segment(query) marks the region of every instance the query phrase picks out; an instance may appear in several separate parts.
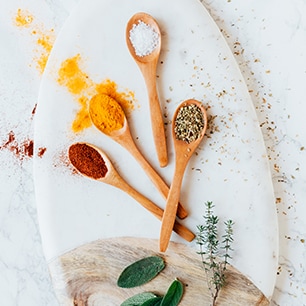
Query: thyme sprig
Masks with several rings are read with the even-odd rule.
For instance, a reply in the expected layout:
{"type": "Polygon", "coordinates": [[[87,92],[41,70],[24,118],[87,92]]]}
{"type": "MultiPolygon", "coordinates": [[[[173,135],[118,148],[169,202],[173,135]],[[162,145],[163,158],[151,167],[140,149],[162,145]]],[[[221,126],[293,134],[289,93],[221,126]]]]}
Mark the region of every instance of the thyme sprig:
{"type": "Polygon", "coordinates": [[[222,237],[221,244],[218,238],[218,227],[219,217],[213,214],[214,203],[208,200],[205,204],[206,207],[204,216],[205,224],[196,226],[198,230],[197,234],[196,241],[199,246],[200,250],[197,254],[200,254],[204,270],[205,271],[207,284],[212,298],[212,306],[216,305],[216,301],[218,297],[220,290],[226,283],[226,278],[225,271],[231,258],[230,252],[233,251],[231,246],[233,241],[233,228],[234,222],[231,220],[224,222],[225,226],[225,233],[222,237]],[[219,259],[223,257],[223,261],[219,259]]]}

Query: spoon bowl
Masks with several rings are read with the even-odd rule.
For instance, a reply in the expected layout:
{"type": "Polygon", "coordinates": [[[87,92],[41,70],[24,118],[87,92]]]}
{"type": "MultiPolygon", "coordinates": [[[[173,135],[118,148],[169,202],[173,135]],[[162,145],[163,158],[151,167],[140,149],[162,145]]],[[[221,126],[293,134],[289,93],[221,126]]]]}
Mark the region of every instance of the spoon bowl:
{"type": "Polygon", "coordinates": [[[131,54],[137,62],[144,63],[152,62],[153,61],[157,61],[159,57],[161,49],[161,35],[160,30],[158,24],[154,18],[148,14],[143,12],[139,12],[141,13],[137,13],[131,17],[127,24],[126,31],[126,42],[129,50],[131,54]],[[151,27],[158,35],[159,38],[155,48],[154,47],[153,51],[148,54],[144,56],[140,56],[136,54],[135,49],[130,38],[130,32],[133,28],[133,26],[138,24],[139,22],[140,21],[151,27]]]}
{"type": "Polygon", "coordinates": [[[185,170],[189,160],[203,138],[205,134],[207,127],[207,116],[206,111],[203,105],[199,101],[192,99],[185,101],[179,105],[173,117],[172,130],[172,135],[174,144],[175,154],[175,167],[173,179],[170,190],[168,195],[165,209],[163,217],[162,222],[160,237],[160,251],[165,252],[168,246],[173,226],[175,222],[175,218],[178,206],[177,202],[180,196],[181,186],[185,170]],[[194,105],[201,115],[203,122],[199,124],[203,124],[197,136],[189,142],[185,140],[178,139],[178,137],[175,126],[178,117],[179,111],[183,108],[194,105]]]}
{"type": "MultiPolygon", "coordinates": [[[[132,187],[121,177],[106,154],[102,150],[91,144],[85,143],[77,143],[70,146],[68,153],[69,159],[76,170],[83,175],[89,178],[108,184],[124,191],[132,197],[156,217],[160,220],[162,220],[163,210],[132,187]],[[86,170],[90,167],[96,169],[102,166],[104,171],[94,171],[101,173],[93,176],[86,170]],[[85,163],[88,167],[83,167],[85,163]]],[[[176,221],[173,228],[175,232],[187,241],[192,241],[195,236],[192,232],[176,221]]]]}
{"type": "Polygon", "coordinates": [[[140,69],[146,84],[150,108],[151,124],[155,146],[160,166],[164,167],[168,164],[167,147],[166,140],[164,123],[157,91],[156,76],[157,65],[161,49],[161,35],[159,27],[154,18],[148,14],[142,12],[134,14],[126,25],[126,42],[130,53],[140,69]],[[149,54],[142,56],[137,55],[131,40],[131,32],[136,25],[142,22],[151,28],[158,37],[157,43],[154,49],[149,54]]]}
{"type": "Polygon", "coordinates": [[[207,114],[205,109],[202,103],[198,101],[193,99],[189,99],[181,103],[177,108],[175,112],[173,117],[172,130],[172,136],[174,144],[176,159],[178,159],[183,160],[188,162],[188,161],[202,140],[205,134],[207,127],[207,114]],[[178,139],[175,130],[175,121],[181,108],[187,106],[191,106],[189,105],[194,105],[198,107],[202,114],[203,118],[203,124],[204,122],[203,128],[202,128],[198,138],[188,143],[188,142],[181,140],[178,139]]]}
{"type": "MultiPolygon", "coordinates": [[[[119,104],[117,106],[118,111],[122,113],[124,117],[123,126],[119,129],[111,131],[103,128],[103,122],[99,122],[99,117],[95,116],[96,113],[106,111],[98,108],[103,106],[99,104],[93,104],[93,99],[90,100],[89,107],[89,111],[90,117],[93,123],[97,129],[111,138],[118,143],[128,151],[135,159],[143,169],[148,176],[154,184],[158,190],[165,199],[168,197],[169,187],[155,170],[145,158],[140,151],[136,145],[132,137],[128,123],[125,115],[119,104]]],[[[187,216],[187,212],[181,204],[179,204],[177,214],[179,218],[183,219],[187,216]]],[[[113,103],[117,103],[113,98],[113,103]]]]}

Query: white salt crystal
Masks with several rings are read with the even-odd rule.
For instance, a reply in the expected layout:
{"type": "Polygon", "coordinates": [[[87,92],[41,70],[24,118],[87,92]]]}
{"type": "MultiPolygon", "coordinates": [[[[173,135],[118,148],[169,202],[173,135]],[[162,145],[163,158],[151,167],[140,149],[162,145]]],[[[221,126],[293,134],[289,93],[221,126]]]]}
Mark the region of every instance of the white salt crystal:
{"type": "Polygon", "coordinates": [[[129,33],[130,34],[129,38],[134,48],[136,55],[142,57],[151,54],[158,45],[159,41],[159,34],[149,25],[140,20],[139,20],[138,24],[133,24],[133,26],[129,33]]]}

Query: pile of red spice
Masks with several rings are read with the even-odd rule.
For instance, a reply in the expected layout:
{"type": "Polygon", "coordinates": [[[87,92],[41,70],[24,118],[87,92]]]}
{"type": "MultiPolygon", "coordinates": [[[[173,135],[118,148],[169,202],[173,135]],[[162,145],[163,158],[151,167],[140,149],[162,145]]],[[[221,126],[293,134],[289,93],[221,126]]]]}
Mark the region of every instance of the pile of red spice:
{"type": "Polygon", "coordinates": [[[94,179],[104,178],[108,171],[108,169],[103,158],[99,153],[99,152],[92,147],[84,143],[77,143],[70,146],[68,154],[69,154],[69,158],[74,167],[80,172],[85,175],[94,179]]]}

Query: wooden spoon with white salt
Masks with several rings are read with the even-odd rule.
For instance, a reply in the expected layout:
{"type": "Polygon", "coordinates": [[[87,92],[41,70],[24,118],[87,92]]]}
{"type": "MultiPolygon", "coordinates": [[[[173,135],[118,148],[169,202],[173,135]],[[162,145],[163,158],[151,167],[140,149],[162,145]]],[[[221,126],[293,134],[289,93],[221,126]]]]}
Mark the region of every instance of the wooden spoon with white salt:
{"type": "Polygon", "coordinates": [[[157,64],[161,48],[161,35],[159,27],[153,17],[145,13],[141,12],[132,16],[130,20],[128,21],[126,29],[126,42],[129,50],[136,63],[137,63],[141,71],[145,81],[148,93],[150,109],[151,121],[153,136],[159,162],[161,167],[165,167],[168,163],[167,148],[164,123],[157,91],[156,80],[156,76],[157,64]]]}

